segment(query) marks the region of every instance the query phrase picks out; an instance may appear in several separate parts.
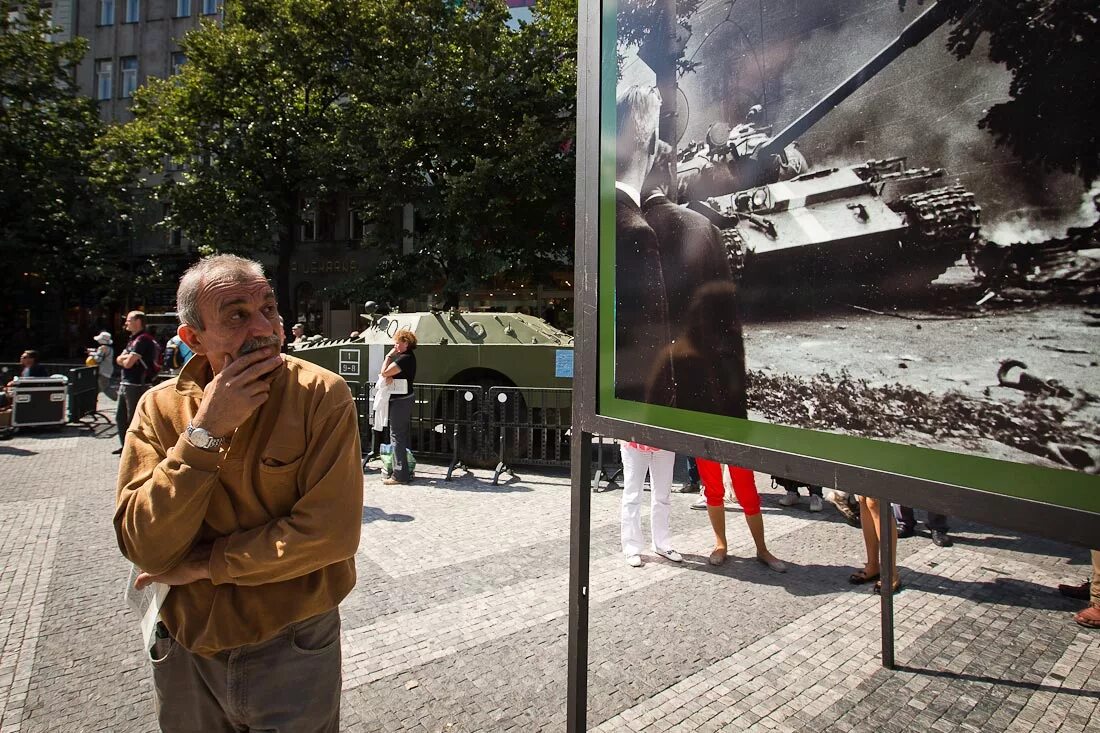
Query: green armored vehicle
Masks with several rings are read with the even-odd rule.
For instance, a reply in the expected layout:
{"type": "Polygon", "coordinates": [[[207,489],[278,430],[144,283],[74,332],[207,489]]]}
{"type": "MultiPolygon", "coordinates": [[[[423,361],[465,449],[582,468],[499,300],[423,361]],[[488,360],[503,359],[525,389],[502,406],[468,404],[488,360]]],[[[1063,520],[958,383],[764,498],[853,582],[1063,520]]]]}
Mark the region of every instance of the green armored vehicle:
{"type": "Polygon", "coordinates": [[[385,355],[392,346],[394,334],[400,329],[408,329],[417,335],[417,382],[423,384],[459,384],[463,385],[556,388],[572,388],[573,338],[536,317],[515,313],[472,313],[454,310],[426,312],[398,313],[381,316],[370,313],[362,315],[367,323],[357,338],[317,340],[305,345],[290,346],[294,355],[332,370],[351,383],[361,384],[375,381],[385,355]]]}
{"type": "MultiPolygon", "coordinates": [[[[454,309],[384,315],[364,314],[367,324],[356,339],[314,340],[307,344],[289,346],[293,355],[332,370],[346,379],[359,400],[366,400],[398,329],[408,329],[416,333],[418,399],[413,414],[412,451],[419,456],[450,457],[451,465],[498,466],[494,480],[512,463],[559,465],[568,458],[573,360],[573,338],[538,318],[516,313],[468,313],[454,309]]],[[[365,419],[370,407],[360,404],[360,429],[365,447],[376,437],[368,437],[365,419]]]]}

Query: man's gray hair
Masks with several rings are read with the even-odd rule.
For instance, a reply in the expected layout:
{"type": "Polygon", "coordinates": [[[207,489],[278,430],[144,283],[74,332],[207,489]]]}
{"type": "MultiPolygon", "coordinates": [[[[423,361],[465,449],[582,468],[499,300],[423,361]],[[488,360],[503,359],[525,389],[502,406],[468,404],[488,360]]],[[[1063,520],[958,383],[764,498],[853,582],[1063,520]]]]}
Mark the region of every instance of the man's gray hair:
{"type": "Polygon", "coordinates": [[[232,282],[237,283],[248,283],[260,279],[266,279],[262,264],[258,262],[234,255],[224,254],[205,257],[186,270],[180,281],[177,292],[177,312],[180,323],[200,330],[204,328],[198,306],[198,296],[202,288],[212,283],[232,282]]]}
{"type": "Polygon", "coordinates": [[[658,128],[661,98],[657,89],[631,85],[618,94],[616,100],[617,158],[621,165],[630,161],[637,152],[645,151],[654,141],[654,136],[658,128]]]}

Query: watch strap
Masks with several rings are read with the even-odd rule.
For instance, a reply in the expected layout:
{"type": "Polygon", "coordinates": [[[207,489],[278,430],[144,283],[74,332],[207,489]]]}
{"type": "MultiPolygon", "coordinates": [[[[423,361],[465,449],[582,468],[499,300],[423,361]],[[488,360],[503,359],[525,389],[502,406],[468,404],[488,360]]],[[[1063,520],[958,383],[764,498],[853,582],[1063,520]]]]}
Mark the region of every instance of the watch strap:
{"type": "Polygon", "coordinates": [[[226,438],[214,436],[204,429],[200,431],[207,436],[206,444],[201,445],[195,441],[194,434],[199,429],[189,422],[186,431],[187,439],[196,447],[203,450],[212,451],[218,451],[226,442],[226,438]]]}

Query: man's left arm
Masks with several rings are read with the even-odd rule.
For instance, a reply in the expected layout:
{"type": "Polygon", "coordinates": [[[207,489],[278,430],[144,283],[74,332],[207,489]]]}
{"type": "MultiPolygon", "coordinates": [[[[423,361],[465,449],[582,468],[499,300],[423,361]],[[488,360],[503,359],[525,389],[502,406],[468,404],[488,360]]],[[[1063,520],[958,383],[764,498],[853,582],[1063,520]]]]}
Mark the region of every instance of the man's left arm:
{"type": "Polygon", "coordinates": [[[249,586],[278,582],[302,576],[355,555],[359,542],[362,522],[363,486],[357,412],[349,390],[344,386],[346,397],[311,428],[311,437],[298,472],[305,489],[288,516],[277,518],[259,527],[237,532],[214,541],[208,566],[211,583],[249,586]]]}

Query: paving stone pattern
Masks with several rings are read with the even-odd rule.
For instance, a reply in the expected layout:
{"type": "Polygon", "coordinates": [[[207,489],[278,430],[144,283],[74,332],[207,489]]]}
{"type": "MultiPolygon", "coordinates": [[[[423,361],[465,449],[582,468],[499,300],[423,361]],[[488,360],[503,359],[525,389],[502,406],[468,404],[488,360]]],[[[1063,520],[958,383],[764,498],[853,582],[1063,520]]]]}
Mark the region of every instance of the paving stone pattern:
{"type": "MultiPolygon", "coordinates": [[[[739,510],[728,511],[731,559],[719,569],[705,563],[712,541],[705,513],[688,509],[694,495],[673,496],[673,539],[686,560],[679,566],[647,553],[642,569],[628,568],[618,549],[619,491],[593,495],[588,726],[594,731],[1100,731],[1100,634],[1077,627],[1069,617],[1082,604],[1059,597],[1054,585],[1082,581],[1089,571],[1085,550],[965,522],[953,528],[954,548],[937,548],[924,533],[899,543],[903,590],[896,598],[896,671],[881,668],[877,596],[846,582],[863,557],[862,538],[831,510],[810,515],[805,504],[783,510],[761,475],[768,546],[791,566],[782,576],[759,564],[739,510]]],[[[568,477],[517,469],[518,479],[495,488],[481,469],[446,483],[442,467],[421,464],[415,485],[383,487],[375,468],[367,472],[358,586],[344,604],[344,731],[556,731],[565,729],[569,500],[568,477]]],[[[141,650],[136,620],[121,599],[128,565],[118,553],[111,524],[117,443],[112,430],[95,434],[71,429],[18,435],[0,447],[0,731],[156,731],[149,666],[141,650]]]]}

